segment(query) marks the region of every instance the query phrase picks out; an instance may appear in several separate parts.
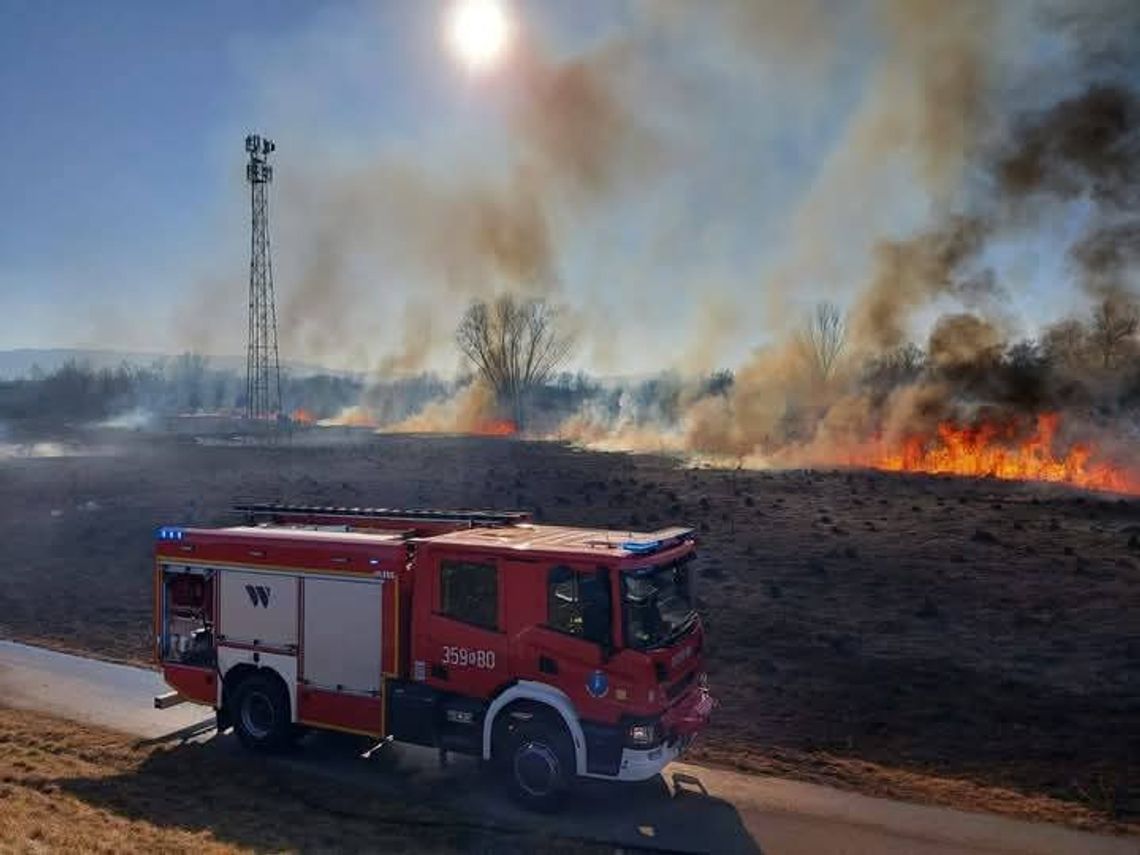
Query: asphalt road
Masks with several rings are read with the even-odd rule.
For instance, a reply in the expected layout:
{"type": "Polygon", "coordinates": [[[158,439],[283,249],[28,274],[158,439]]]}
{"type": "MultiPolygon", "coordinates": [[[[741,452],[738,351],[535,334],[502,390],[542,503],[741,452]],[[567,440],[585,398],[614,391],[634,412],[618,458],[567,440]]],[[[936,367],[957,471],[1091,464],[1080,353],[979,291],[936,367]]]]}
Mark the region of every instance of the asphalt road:
{"type": "MultiPolygon", "coordinates": [[[[307,740],[304,750],[281,761],[313,773],[347,778],[380,791],[439,802],[472,820],[512,827],[533,826],[570,837],[583,837],[622,846],[688,852],[761,852],[767,855],[860,855],[864,853],[954,855],[969,853],[1072,853],[1076,855],[1140,855],[1140,840],[1088,834],[1054,826],[1024,822],[1001,817],[884,800],[805,783],[744,775],[678,763],[668,766],[664,777],[638,786],[587,781],[567,810],[555,817],[538,817],[519,810],[498,791],[468,758],[457,758],[441,769],[434,751],[387,744],[362,760],[359,742],[330,734],[307,740]]],[[[156,672],[0,641],[0,696],[6,704],[100,725],[152,740],[204,739],[224,751],[240,750],[232,736],[218,736],[208,727],[212,714],[188,703],[163,711],[153,710],[151,698],[167,690],[156,672]]]]}

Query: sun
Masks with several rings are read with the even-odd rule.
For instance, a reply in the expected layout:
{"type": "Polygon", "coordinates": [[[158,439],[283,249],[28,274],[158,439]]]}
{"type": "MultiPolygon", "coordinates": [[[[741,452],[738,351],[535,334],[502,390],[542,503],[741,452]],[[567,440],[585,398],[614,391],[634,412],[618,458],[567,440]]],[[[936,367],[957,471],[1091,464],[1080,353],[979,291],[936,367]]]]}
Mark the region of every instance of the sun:
{"type": "Polygon", "coordinates": [[[515,25],[501,0],[456,0],[449,12],[446,23],[446,41],[457,58],[470,69],[480,71],[492,68],[500,62],[510,43],[515,25]]]}

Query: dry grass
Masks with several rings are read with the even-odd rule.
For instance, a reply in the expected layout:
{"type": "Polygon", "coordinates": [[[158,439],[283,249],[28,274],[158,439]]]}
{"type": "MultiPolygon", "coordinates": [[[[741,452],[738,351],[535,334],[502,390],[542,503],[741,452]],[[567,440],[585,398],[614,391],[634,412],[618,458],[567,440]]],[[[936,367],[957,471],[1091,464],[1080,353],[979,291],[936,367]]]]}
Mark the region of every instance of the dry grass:
{"type": "Polygon", "coordinates": [[[1033,485],[850,472],[762,472],[685,469],[669,458],[581,452],[558,444],[452,437],[378,437],[342,448],[229,448],[141,438],[116,457],[0,461],[0,538],[7,558],[0,587],[0,633],[123,659],[145,660],[149,631],[149,566],[154,526],[174,522],[218,524],[234,500],[255,498],[355,505],[532,508],[543,521],[651,528],[680,521],[697,527],[701,535],[700,594],[709,631],[707,663],[721,706],[704,741],[704,758],[907,798],[1111,827],[1140,820],[1140,643],[1135,628],[1140,606],[1140,500],[1090,496],[1033,485]]]}
{"type": "Polygon", "coordinates": [[[337,783],[246,756],[230,756],[209,745],[186,744],[173,748],[142,748],[125,736],[0,706],[0,852],[175,852],[196,853],[334,851],[436,852],[574,852],[609,851],[565,841],[481,829],[425,809],[398,803],[337,783]]]}

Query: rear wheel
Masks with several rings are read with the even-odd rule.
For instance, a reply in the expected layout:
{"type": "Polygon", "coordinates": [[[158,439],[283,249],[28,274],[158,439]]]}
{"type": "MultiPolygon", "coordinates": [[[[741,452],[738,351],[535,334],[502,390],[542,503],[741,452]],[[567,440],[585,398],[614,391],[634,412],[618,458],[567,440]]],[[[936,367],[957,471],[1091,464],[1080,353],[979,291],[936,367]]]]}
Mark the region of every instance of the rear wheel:
{"type": "Polygon", "coordinates": [[[234,695],[232,718],[235,730],[242,743],[248,748],[259,751],[278,751],[289,744],[293,731],[287,690],[278,678],[261,674],[256,674],[248,677],[239,684],[234,695]]]}
{"type": "Polygon", "coordinates": [[[556,810],[561,804],[572,785],[576,774],[572,742],[561,723],[555,723],[536,716],[528,720],[510,719],[500,742],[500,749],[496,754],[510,794],[518,803],[529,809],[547,812],[556,810]]]}

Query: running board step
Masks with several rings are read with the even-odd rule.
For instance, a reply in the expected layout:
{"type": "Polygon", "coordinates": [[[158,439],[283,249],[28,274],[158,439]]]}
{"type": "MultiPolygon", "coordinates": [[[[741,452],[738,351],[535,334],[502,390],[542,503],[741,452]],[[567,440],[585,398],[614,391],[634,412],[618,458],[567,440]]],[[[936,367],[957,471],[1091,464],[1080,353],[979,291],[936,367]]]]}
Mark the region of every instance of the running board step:
{"type": "Polygon", "coordinates": [[[174,691],[153,697],[154,709],[164,710],[178,705],[185,702],[185,698],[181,696],[178,692],[174,691]]]}

